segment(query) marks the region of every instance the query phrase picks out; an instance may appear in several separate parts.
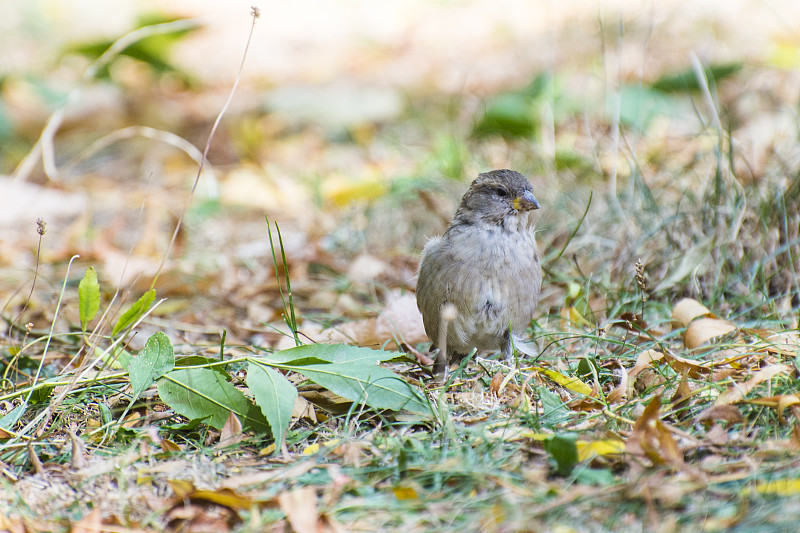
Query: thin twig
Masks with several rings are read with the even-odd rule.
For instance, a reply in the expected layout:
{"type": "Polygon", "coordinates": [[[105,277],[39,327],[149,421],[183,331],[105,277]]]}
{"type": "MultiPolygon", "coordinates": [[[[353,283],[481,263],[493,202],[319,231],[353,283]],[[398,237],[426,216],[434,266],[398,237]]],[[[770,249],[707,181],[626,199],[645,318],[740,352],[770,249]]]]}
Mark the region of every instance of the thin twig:
{"type": "Polygon", "coordinates": [[[220,123],[231,102],[241,80],[248,50],[251,43],[257,18],[260,16],[260,10],[253,8],[251,13],[252,19],[251,29],[248,36],[240,65],[235,81],[226,101],[216,118],[208,137],[202,156],[196,177],[191,190],[187,198],[182,211],[176,225],[172,236],[151,284],[151,288],[154,288],[157,280],[164,267],[181,227],[192,200],[201,176],[213,138],[220,123]]]}

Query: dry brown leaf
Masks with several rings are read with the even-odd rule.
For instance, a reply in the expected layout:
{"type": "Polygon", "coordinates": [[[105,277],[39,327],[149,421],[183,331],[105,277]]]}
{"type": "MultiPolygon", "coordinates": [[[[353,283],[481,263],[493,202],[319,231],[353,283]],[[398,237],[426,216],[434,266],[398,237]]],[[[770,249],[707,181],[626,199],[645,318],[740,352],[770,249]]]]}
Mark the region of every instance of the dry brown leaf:
{"type": "Polygon", "coordinates": [[[242,430],[242,424],[236,415],[231,410],[220,433],[220,440],[214,447],[218,449],[237,444],[242,441],[245,437],[242,430]]]}
{"type": "Polygon", "coordinates": [[[490,393],[496,396],[499,396],[500,386],[503,380],[503,376],[501,372],[498,371],[492,378],[489,389],[490,393]]]}
{"type": "Polygon", "coordinates": [[[168,453],[174,453],[179,452],[182,450],[181,446],[174,442],[168,439],[164,438],[160,438],[159,441],[160,446],[163,452],[168,453]]]}
{"type": "Polygon", "coordinates": [[[29,459],[34,468],[34,471],[38,474],[43,474],[45,471],[44,467],[40,459],[36,453],[33,445],[32,441],[28,441],[27,448],[29,459]]]}
{"type": "Polygon", "coordinates": [[[313,404],[312,404],[305,398],[298,395],[295,399],[292,415],[292,418],[306,418],[314,423],[317,423],[317,418],[315,409],[313,404]]]}
{"type": "MultiPolygon", "coordinates": [[[[424,327],[422,316],[416,304],[416,296],[410,293],[400,295],[394,294],[388,298],[387,304],[378,317],[376,326],[378,335],[382,341],[396,339],[409,344],[418,344],[428,340],[424,327]]],[[[396,346],[393,342],[390,347],[396,346]]]]}
{"type": "Polygon", "coordinates": [[[628,378],[633,381],[639,373],[650,366],[653,362],[661,360],[664,356],[663,352],[653,349],[647,349],[639,354],[634,365],[628,373],[628,378]]]}
{"type": "Polygon", "coordinates": [[[702,411],[696,418],[696,422],[711,422],[717,420],[723,420],[730,424],[743,422],[744,418],[739,409],[732,405],[714,405],[702,411]]]}
{"type": "Polygon", "coordinates": [[[397,349],[397,341],[408,344],[417,344],[428,340],[424,327],[421,314],[416,305],[416,300],[414,294],[405,294],[390,297],[384,309],[378,317],[352,321],[322,331],[320,337],[323,342],[337,342],[365,346],[385,346],[389,349],[397,349]]]}
{"type": "Polygon", "coordinates": [[[666,462],[676,467],[683,468],[683,455],[672,436],[668,427],[658,418],[661,404],[660,396],[655,396],[647,406],[642,414],[636,421],[626,445],[626,451],[636,455],[643,455],[650,459],[653,463],[658,464],[666,462]]]}
{"type": "Polygon", "coordinates": [[[768,352],[775,353],[790,357],[796,357],[800,352],[800,334],[796,331],[785,331],[787,332],[774,333],[770,334],[764,339],[769,345],[765,347],[768,352]]]}
{"type": "Polygon", "coordinates": [[[781,395],[770,397],[753,399],[748,402],[753,404],[769,406],[777,409],[779,422],[784,423],[785,421],[783,413],[786,408],[797,405],[800,405],[800,394],[791,394],[787,395],[781,395]]]}
{"type": "Polygon", "coordinates": [[[31,528],[28,528],[22,518],[18,517],[14,518],[7,517],[0,513],[0,531],[11,533],[29,533],[35,529],[31,528]]]}
{"type": "Polygon", "coordinates": [[[691,389],[686,375],[683,375],[673,395],[670,399],[670,401],[673,405],[673,409],[685,407],[691,394],[691,389]]]}
{"type": "Polygon", "coordinates": [[[759,384],[781,374],[788,373],[791,369],[786,365],[770,365],[758,371],[749,379],[743,383],[735,384],[717,398],[714,404],[715,406],[735,403],[742,400],[751,390],[759,384]]]}
{"type": "Polygon", "coordinates": [[[77,435],[71,427],[68,431],[70,438],[72,447],[71,448],[71,467],[76,470],[79,470],[87,466],[88,462],[86,456],[86,452],[85,445],[81,439],[77,435]]]}
{"type": "Polygon", "coordinates": [[[620,382],[611,392],[607,397],[607,403],[613,403],[622,400],[627,397],[628,391],[629,373],[626,372],[619,361],[615,361],[618,366],[619,366],[620,382]]]}
{"type": "Polygon", "coordinates": [[[694,319],[702,317],[707,317],[716,318],[709,309],[694,299],[688,298],[684,298],[674,306],[672,314],[672,320],[676,328],[688,326],[694,319]]]}
{"type": "Polygon", "coordinates": [[[692,349],[697,348],[709,341],[731,333],[737,331],[737,327],[729,321],[713,318],[700,318],[695,320],[688,326],[684,335],[684,343],[687,348],[692,349]]]}
{"type": "Polygon", "coordinates": [[[358,282],[373,282],[389,268],[386,262],[368,253],[362,253],[352,260],[347,271],[347,277],[352,280],[358,282]]]}
{"type": "Polygon", "coordinates": [[[278,498],[280,508],[286,516],[293,530],[297,533],[324,533],[325,529],[317,508],[317,495],[315,489],[308,487],[304,487],[282,493],[278,498]]]}
{"type": "Polygon", "coordinates": [[[653,349],[649,349],[640,353],[633,368],[628,373],[628,378],[632,388],[636,378],[641,372],[655,363],[662,360],[669,364],[672,369],[679,373],[687,375],[692,378],[697,378],[702,375],[711,373],[711,368],[697,361],[681,357],[673,354],[666,353],[653,349]]]}

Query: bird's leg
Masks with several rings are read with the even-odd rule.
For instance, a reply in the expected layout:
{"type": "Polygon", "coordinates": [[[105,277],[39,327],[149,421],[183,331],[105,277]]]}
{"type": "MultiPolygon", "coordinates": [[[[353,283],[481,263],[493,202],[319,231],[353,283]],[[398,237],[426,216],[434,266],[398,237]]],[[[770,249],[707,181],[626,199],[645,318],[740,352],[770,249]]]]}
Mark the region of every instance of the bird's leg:
{"type": "Polygon", "coordinates": [[[510,330],[506,330],[503,336],[503,343],[502,347],[501,352],[503,358],[506,363],[510,363],[512,360],[513,349],[512,338],[510,330]]]}
{"type": "Polygon", "coordinates": [[[433,372],[433,377],[438,381],[444,382],[447,378],[448,368],[449,366],[446,359],[446,355],[445,350],[437,349],[432,368],[433,372]]]}

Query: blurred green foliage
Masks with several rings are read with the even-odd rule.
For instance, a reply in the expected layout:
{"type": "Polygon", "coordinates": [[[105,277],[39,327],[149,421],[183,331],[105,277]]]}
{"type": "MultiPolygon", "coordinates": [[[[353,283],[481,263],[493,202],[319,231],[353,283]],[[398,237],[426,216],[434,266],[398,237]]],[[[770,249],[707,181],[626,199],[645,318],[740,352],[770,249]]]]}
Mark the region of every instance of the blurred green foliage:
{"type": "MultiPolygon", "coordinates": [[[[188,35],[199,29],[202,25],[198,24],[189,28],[151,35],[138,40],[126,48],[106,66],[98,70],[96,77],[100,79],[111,79],[110,71],[120,57],[128,57],[141,62],[146,65],[158,76],[169,74],[173,75],[188,87],[196,86],[196,82],[188,73],[174,65],[170,60],[170,55],[173,47],[188,35]]],[[[82,43],[70,46],[64,51],[64,55],[77,54],[84,56],[93,61],[98,58],[114,44],[115,40],[101,40],[82,43]]],[[[134,29],[176,21],[179,18],[169,17],[160,14],[142,15],[138,20],[134,29]]]]}

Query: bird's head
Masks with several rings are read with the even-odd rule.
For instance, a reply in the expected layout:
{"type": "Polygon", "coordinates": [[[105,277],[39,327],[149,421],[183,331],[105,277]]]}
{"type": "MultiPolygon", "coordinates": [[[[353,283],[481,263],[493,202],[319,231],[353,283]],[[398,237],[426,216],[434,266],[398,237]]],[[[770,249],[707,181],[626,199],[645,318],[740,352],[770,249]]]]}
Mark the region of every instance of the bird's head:
{"type": "Polygon", "coordinates": [[[520,173],[505,169],[492,171],[480,174],[472,183],[469,189],[464,195],[454,218],[454,222],[469,223],[483,222],[504,225],[522,219],[527,220],[527,216],[519,216],[541,207],[534,195],[530,182],[520,173]]]}

